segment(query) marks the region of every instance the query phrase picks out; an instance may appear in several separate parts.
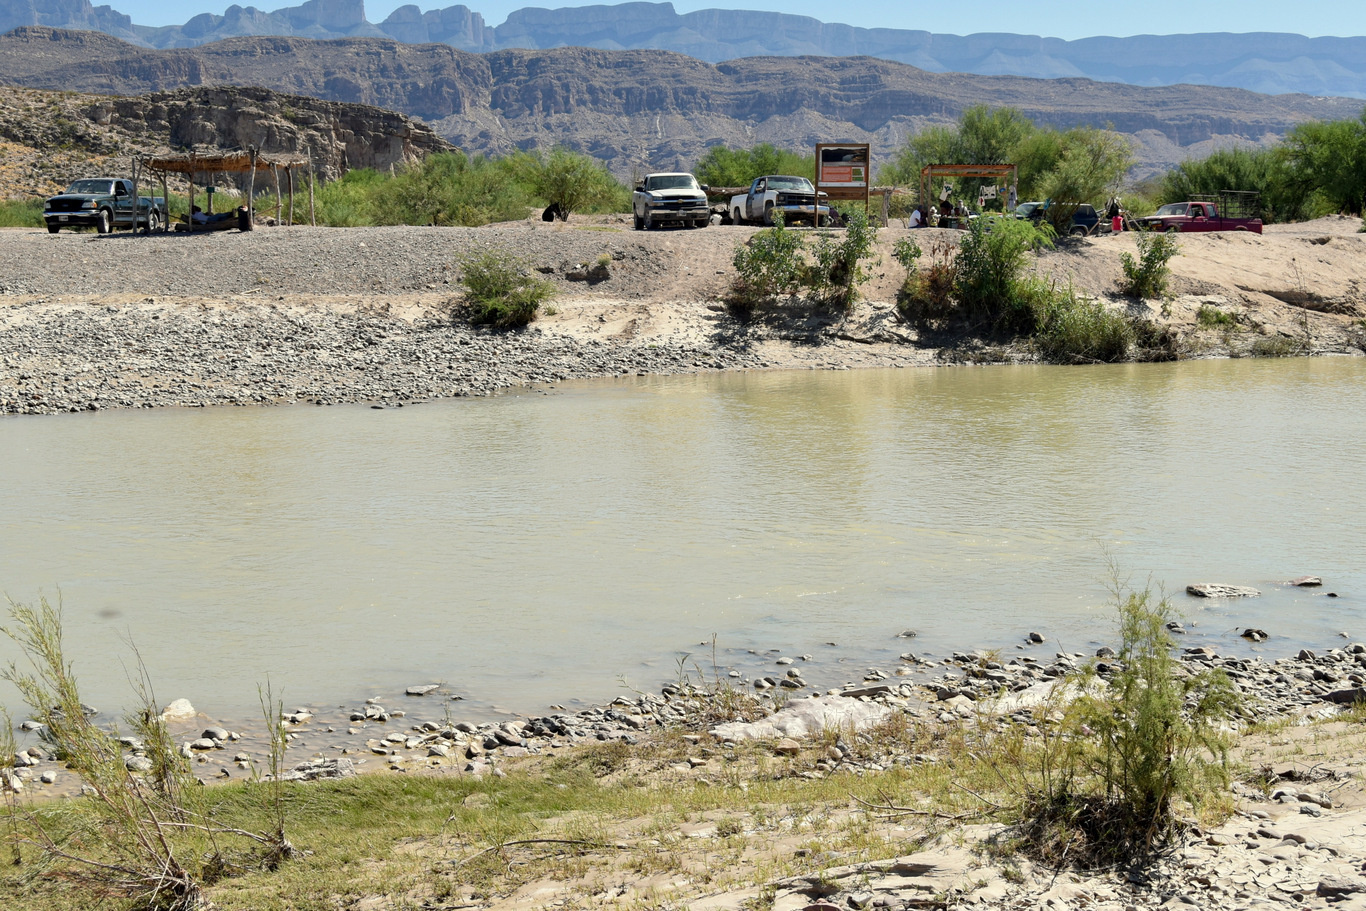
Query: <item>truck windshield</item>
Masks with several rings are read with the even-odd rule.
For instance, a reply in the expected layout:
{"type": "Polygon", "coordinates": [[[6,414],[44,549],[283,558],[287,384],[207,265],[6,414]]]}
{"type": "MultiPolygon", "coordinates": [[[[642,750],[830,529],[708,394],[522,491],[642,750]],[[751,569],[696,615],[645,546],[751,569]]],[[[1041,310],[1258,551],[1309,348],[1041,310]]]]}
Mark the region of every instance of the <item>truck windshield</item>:
{"type": "Polygon", "coordinates": [[[73,182],[66,191],[69,194],[98,195],[112,195],[113,187],[113,181],[96,179],[86,179],[73,182]]]}
{"type": "Polygon", "coordinates": [[[1157,211],[1155,215],[1162,216],[1176,216],[1185,215],[1187,207],[1184,203],[1162,205],[1157,211]]]}
{"type": "Polygon", "coordinates": [[[647,178],[645,189],[650,190],[683,189],[691,189],[701,191],[694,177],[689,174],[677,174],[675,175],[658,175],[647,178]]]}
{"type": "Polygon", "coordinates": [[[811,192],[813,187],[805,177],[785,176],[768,177],[768,188],[776,190],[793,190],[811,192]]]}

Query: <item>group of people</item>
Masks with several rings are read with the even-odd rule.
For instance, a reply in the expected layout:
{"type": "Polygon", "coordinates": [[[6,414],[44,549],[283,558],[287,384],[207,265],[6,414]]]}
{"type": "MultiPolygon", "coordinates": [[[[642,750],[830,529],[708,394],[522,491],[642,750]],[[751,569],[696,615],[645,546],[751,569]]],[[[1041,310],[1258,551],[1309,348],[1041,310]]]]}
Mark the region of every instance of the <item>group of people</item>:
{"type": "Polygon", "coordinates": [[[941,218],[966,218],[969,214],[968,208],[961,202],[947,202],[942,213],[935,205],[918,204],[910,213],[907,222],[909,228],[931,227],[938,226],[941,218]]]}

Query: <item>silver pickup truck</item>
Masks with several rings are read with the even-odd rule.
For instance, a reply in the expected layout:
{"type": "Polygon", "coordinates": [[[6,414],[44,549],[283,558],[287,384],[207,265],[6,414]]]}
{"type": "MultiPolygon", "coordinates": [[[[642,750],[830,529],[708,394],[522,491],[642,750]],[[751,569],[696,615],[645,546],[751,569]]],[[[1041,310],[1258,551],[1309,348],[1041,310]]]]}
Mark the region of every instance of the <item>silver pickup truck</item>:
{"type": "Polygon", "coordinates": [[[150,232],[162,231],[168,223],[166,203],[163,197],[139,196],[134,207],[132,180],[101,177],[75,180],[63,193],[45,200],[43,216],[48,233],[56,233],[63,227],[95,227],[100,234],[107,234],[119,228],[145,228],[150,232]]]}
{"type": "Polygon", "coordinates": [[[774,212],[782,212],[787,224],[802,220],[814,222],[818,217],[823,225],[830,218],[830,210],[826,193],[818,194],[811,182],[805,177],[786,175],[767,175],[754,179],[747,193],[733,196],[729,205],[733,224],[759,223],[773,225],[774,212]]]}
{"type": "Polygon", "coordinates": [[[633,216],[635,230],[647,230],[660,224],[673,223],[693,227],[705,227],[709,222],[711,213],[705,193],[692,174],[684,172],[649,173],[635,189],[633,196],[633,216]]]}

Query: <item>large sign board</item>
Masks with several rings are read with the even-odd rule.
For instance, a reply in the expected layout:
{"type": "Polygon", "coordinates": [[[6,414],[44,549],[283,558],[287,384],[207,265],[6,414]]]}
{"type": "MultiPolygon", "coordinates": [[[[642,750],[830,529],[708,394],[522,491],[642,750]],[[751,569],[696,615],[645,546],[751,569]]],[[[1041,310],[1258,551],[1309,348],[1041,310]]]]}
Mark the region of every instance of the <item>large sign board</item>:
{"type": "Polygon", "coordinates": [[[830,199],[859,200],[868,201],[871,178],[870,145],[857,143],[821,143],[816,145],[816,187],[819,192],[825,192],[830,199]]]}

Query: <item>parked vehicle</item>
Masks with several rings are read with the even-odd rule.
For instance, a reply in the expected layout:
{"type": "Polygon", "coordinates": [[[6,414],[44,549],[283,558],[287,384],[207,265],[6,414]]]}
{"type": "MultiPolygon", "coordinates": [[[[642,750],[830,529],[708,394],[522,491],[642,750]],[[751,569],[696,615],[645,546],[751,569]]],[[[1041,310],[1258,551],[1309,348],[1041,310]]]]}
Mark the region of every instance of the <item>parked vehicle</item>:
{"type": "Polygon", "coordinates": [[[1216,200],[1212,197],[1195,197],[1191,201],[1165,204],[1152,215],[1136,219],[1139,224],[1149,230],[1177,232],[1247,231],[1259,234],[1263,233],[1263,221],[1250,215],[1256,208],[1257,194],[1225,192],[1216,200]]]}
{"type": "Polygon", "coordinates": [[[818,215],[822,224],[826,224],[831,212],[825,192],[820,194],[821,201],[818,208],[816,189],[806,177],[782,175],[769,175],[754,179],[747,193],[733,196],[729,206],[732,223],[737,224],[756,222],[768,225],[773,224],[774,212],[783,211],[785,224],[800,221],[815,221],[818,215]]]}
{"type": "Polygon", "coordinates": [[[648,174],[633,192],[633,217],[635,230],[647,230],[657,225],[671,222],[691,227],[705,227],[709,222],[711,214],[705,193],[692,174],[683,171],[648,174]]]}
{"type": "MultiPolygon", "coordinates": [[[[1073,214],[1070,226],[1067,233],[1072,236],[1095,234],[1101,221],[1099,214],[1092,204],[1079,204],[1073,214]]],[[[1022,219],[1028,219],[1037,225],[1046,219],[1048,204],[1043,202],[1023,202],[1016,207],[1015,216],[1022,219]]]]}
{"type": "Polygon", "coordinates": [[[95,227],[99,234],[107,234],[119,228],[145,228],[150,231],[162,231],[168,222],[165,197],[139,196],[134,206],[132,180],[117,178],[100,177],[75,180],[63,193],[45,200],[43,216],[48,233],[57,233],[62,227],[95,227]]]}

